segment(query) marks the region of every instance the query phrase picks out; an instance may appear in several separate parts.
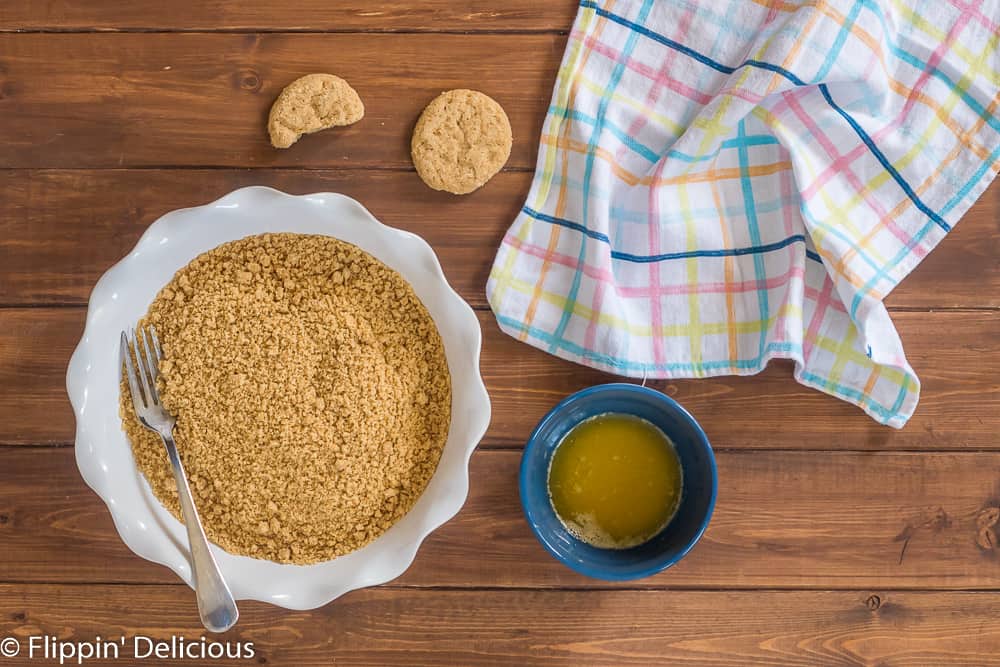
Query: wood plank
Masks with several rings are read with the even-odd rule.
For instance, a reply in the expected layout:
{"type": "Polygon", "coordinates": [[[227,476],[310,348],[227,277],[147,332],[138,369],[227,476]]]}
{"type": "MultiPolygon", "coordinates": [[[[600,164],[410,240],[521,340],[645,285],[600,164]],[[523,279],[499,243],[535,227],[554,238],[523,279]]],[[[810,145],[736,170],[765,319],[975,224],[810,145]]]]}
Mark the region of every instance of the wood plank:
{"type": "MultiPolygon", "coordinates": [[[[209,641],[253,642],[254,660],[213,661],[209,664],[331,665],[485,665],[682,665],[742,666],[747,664],[815,666],[874,665],[964,665],[975,667],[1000,664],[1000,630],[992,620],[1000,609],[1000,594],[977,592],[745,592],[443,591],[435,592],[376,589],[353,593],[322,609],[304,612],[283,611],[257,603],[243,603],[239,624],[224,636],[209,637],[209,641]]],[[[46,634],[73,641],[127,637],[118,659],[91,659],[84,663],[91,666],[129,664],[135,634],[167,642],[180,635],[197,643],[204,632],[199,625],[190,591],[178,587],[54,586],[0,586],[0,635],[17,637],[26,651],[30,635],[46,634]]],[[[177,659],[168,664],[189,665],[210,663],[177,659]]]]}
{"type": "Polygon", "coordinates": [[[502,237],[526,197],[532,174],[503,172],[482,190],[463,198],[431,190],[412,172],[350,170],[222,170],[0,170],[0,304],[86,303],[90,291],[102,273],[129,251],[148,226],[167,211],[196,203],[207,203],[234,189],[250,185],[267,185],[298,194],[321,191],[341,192],[362,201],[382,222],[422,235],[437,251],[450,282],[474,305],[485,306],[485,285],[491,263],[502,237]]]}
{"type": "MultiPolygon", "coordinates": [[[[756,376],[647,382],[676,399],[698,419],[716,448],[871,450],[904,449],[918,450],[969,449],[993,449],[1000,446],[996,436],[1000,422],[1000,311],[942,312],[899,312],[892,314],[910,362],[921,379],[921,401],[909,423],[900,431],[881,426],[853,405],[799,385],[792,379],[793,363],[776,361],[756,376]]],[[[539,419],[564,396],[588,386],[620,379],[565,362],[502,335],[497,338],[495,321],[483,322],[486,335],[482,368],[493,403],[493,419],[488,439],[521,444],[539,419]]]]}
{"type": "MultiPolygon", "coordinates": [[[[641,588],[855,588],[1000,589],[999,550],[993,533],[981,532],[979,520],[1000,504],[1000,453],[926,454],[901,453],[720,451],[718,455],[720,486],[716,512],[705,536],[692,553],[672,570],[626,586],[641,588]]],[[[0,563],[0,582],[180,583],[168,569],[134,557],[120,541],[102,501],[80,480],[71,448],[1,448],[0,460],[5,482],[0,488],[0,532],[6,552],[0,563]]],[[[575,574],[550,557],[535,540],[524,519],[518,499],[517,478],[519,451],[480,450],[472,457],[470,498],[459,515],[432,535],[422,547],[412,567],[392,585],[411,587],[619,587],[575,574]]]]}
{"type": "Polygon", "coordinates": [[[82,3],[68,1],[6,0],[0,19],[0,30],[78,30],[204,30],[363,31],[436,31],[459,32],[492,31],[568,31],[578,3],[573,0],[538,2],[531,0],[509,0],[499,3],[482,0],[467,0],[458,4],[452,0],[423,0],[418,3],[402,0],[380,1],[376,7],[363,0],[354,0],[331,3],[327,0],[291,0],[278,4],[267,0],[195,2],[164,3],[153,0],[136,0],[126,3],[109,0],[92,0],[82,3]]]}
{"type": "MultiPolygon", "coordinates": [[[[422,235],[436,250],[450,282],[473,306],[486,307],[484,286],[499,242],[525,199],[532,176],[528,173],[502,173],[479,192],[460,198],[428,189],[414,173],[358,170],[111,170],[0,170],[0,305],[85,303],[93,285],[107,268],[127,253],[148,225],[170,210],[211,201],[236,188],[258,183],[298,194],[320,191],[342,192],[358,199],[385,223],[422,235]]],[[[1000,184],[995,182],[942,244],[887,299],[891,308],[1000,307],[1000,184]]]]}
{"type": "Polygon", "coordinates": [[[938,308],[975,306],[1000,308],[1000,181],[994,181],[985,192],[960,220],[953,230],[889,296],[885,301],[889,308],[938,308]],[[989,297],[980,290],[990,292],[989,297]]]}
{"type": "Polygon", "coordinates": [[[0,167],[195,165],[411,168],[408,139],[421,109],[442,90],[476,86],[502,104],[510,117],[515,140],[508,168],[533,168],[538,137],[566,37],[555,35],[330,34],[7,34],[0,34],[0,167]],[[350,81],[366,105],[365,119],[354,125],[305,138],[288,150],[271,148],[264,128],[268,110],[281,88],[302,74],[330,70],[350,81]]]}
{"type": "MultiPolygon", "coordinates": [[[[675,397],[700,420],[716,448],[799,449],[1000,449],[996,434],[1000,428],[1000,311],[896,312],[895,319],[910,361],[923,381],[921,402],[909,424],[899,431],[879,425],[853,406],[793,382],[791,363],[776,362],[757,376],[650,382],[653,386],[675,397]]],[[[71,443],[74,431],[73,417],[63,390],[66,363],[82,332],[84,310],[79,308],[0,308],[0,440],[0,444],[71,443]]],[[[493,421],[484,446],[520,446],[543,414],[563,397],[579,389],[616,378],[556,358],[501,334],[490,312],[478,312],[484,333],[482,372],[493,401],[493,421]]]]}

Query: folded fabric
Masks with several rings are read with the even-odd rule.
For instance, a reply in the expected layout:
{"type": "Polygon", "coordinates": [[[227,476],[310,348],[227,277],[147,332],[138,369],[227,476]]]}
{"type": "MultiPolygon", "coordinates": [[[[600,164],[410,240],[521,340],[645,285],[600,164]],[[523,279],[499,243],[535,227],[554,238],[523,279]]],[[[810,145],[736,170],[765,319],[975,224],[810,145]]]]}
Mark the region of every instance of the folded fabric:
{"type": "Polygon", "coordinates": [[[797,381],[856,404],[881,423],[901,428],[917,405],[919,384],[882,300],[945,235],[993,179],[1000,164],[998,1],[927,0],[919,2],[736,0],[627,0],[600,2],[582,1],[572,30],[542,132],[535,177],[526,203],[501,244],[486,290],[502,330],[555,355],[628,377],[671,378],[757,373],[773,358],[794,359],[797,381]]]}

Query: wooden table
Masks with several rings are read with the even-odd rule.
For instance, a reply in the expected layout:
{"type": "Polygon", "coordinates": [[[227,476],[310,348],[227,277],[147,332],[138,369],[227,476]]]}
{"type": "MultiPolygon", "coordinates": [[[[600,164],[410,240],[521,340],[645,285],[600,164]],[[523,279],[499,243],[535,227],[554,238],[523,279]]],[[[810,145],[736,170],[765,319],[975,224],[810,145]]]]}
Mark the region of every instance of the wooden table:
{"type": "Polygon", "coordinates": [[[81,482],[73,457],[74,420],[62,385],[69,355],[80,335],[89,291],[101,273],[129,250],[149,223],[170,209],[207,202],[239,186],[264,183],[296,194],[328,189],[354,196],[385,222],[423,235],[439,253],[448,278],[479,313],[485,337],[482,367],[495,406],[492,426],[472,461],[470,498],[461,514],[430,537],[405,575],[388,585],[356,592],[313,612],[291,612],[248,601],[231,639],[255,642],[257,664],[283,665],[708,664],[885,665],[1000,664],[1000,551],[994,530],[1000,498],[1000,187],[993,186],[946,240],[887,300],[910,359],[923,382],[922,403],[901,432],[878,426],[854,407],[795,384],[788,364],[776,364],[757,377],[653,383],[685,404],[705,427],[717,451],[721,491],[707,536],[685,561],[662,575],[619,586],[577,576],[550,558],[530,535],[519,506],[515,480],[521,445],[537,418],[567,393],[611,378],[542,354],[499,333],[484,299],[484,284],[497,243],[527,194],[542,119],[576,6],[569,0],[453,0],[135,1],[2,0],[0,19],[0,637],[47,634],[65,637],[202,635],[191,591],[166,569],[137,558],[123,546],[101,501],[81,482]],[[507,168],[479,193],[457,198],[431,191],[415,176],[408,155],[408,136],[421,107],[441,89],[477,87],[503,103],[514,126],[514,148],[507,168]],[[284,84],[311,71],[333,71],[355,84],[367,107],[363,122],[277,152],[268,145],[263,125],[269,105],[284,84]]]}

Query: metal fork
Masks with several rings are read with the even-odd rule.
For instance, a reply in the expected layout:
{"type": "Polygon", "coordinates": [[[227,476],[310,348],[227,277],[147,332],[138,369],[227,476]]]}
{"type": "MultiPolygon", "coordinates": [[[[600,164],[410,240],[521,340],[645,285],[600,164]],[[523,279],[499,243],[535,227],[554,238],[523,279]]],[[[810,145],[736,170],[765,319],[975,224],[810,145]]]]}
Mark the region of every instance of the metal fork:
{"type": "Polygon", "coordinates": [[[223,632],[231,628],[238,619],[238,610],[234,599],[209,548],[209,544],[199,518],[172,434],[176,419],[165,410],[161,403],[156,383],[159,376],[159,362],[162,357],[162,351],[154,329],[140,329],[138,338],[133,329],[131,339],[124,330],[121,335],[121,353],[126,371],[132,400],[137,417],[143,425],[159,434],[163,441],[174,475],[183,516],[188,535],[194,584],[200,616],[205,628],[213,632],[223,632]],[[133,351],[136,363],[133,365],[133,351]]]}

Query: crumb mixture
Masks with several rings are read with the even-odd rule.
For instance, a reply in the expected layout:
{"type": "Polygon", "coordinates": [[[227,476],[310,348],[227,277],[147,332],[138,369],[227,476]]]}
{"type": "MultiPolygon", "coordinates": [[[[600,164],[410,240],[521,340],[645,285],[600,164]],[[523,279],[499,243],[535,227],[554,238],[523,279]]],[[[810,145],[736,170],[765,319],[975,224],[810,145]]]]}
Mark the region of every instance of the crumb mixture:
{"type": "MultiPolygon", "coordinates": [[[[202,255],[178,272],[152,303],[143,323],[154,325],[164,350],[162,400],[176,419],[175,438],[208,538],[230,552],[273,561],[304,564],[326,560],[358,549],[382,534],[411,508],[435,471],[450,424],[451,385],[442,342],[430,315],[401,276],[352,244],[323,236],[269,234],[227,243],[202,255]]],[[[174,482],[160,438],[136,421],[126,387],[122,394],[122,417],[138,465],[160,501],[179,519],[180,513],[174,482]]]]}

